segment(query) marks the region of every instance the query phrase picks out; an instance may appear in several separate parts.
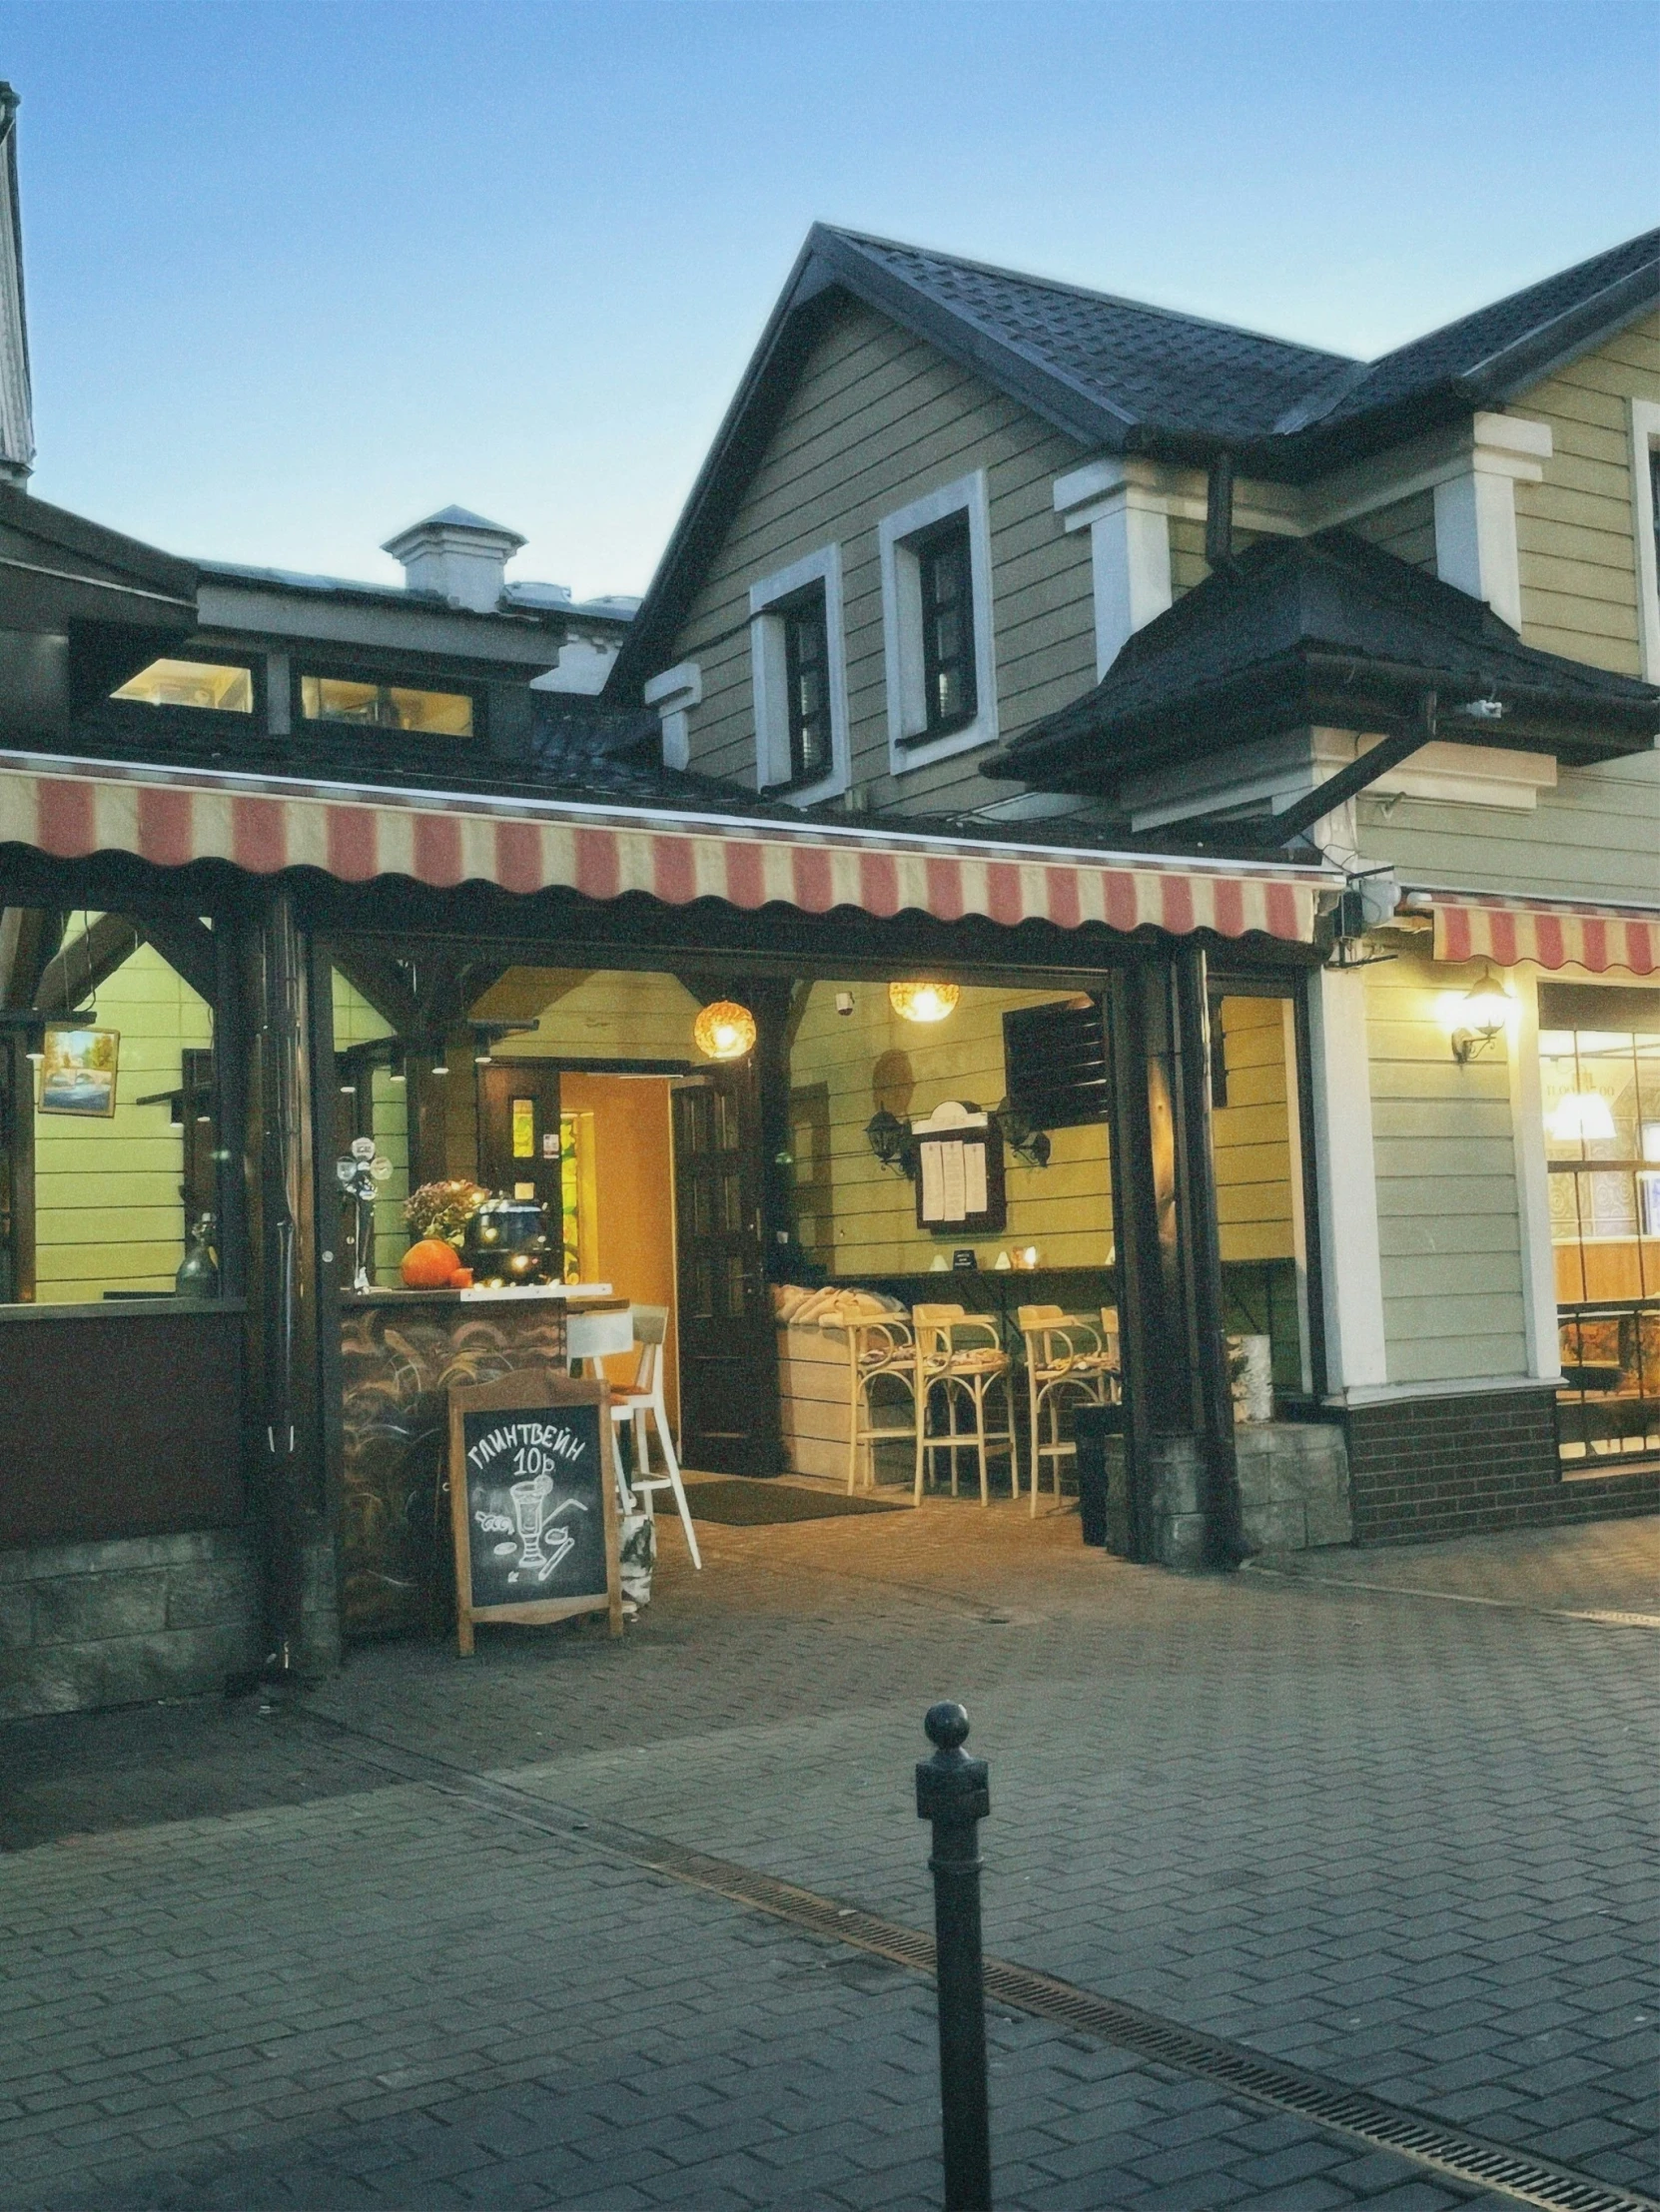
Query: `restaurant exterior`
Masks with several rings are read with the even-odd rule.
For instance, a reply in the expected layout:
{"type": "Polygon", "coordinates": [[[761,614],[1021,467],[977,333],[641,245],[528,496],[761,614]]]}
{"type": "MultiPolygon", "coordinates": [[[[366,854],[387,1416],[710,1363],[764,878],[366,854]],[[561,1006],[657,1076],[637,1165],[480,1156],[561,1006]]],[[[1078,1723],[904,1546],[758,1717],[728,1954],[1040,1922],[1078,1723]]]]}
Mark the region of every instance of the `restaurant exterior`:
{"type": "Polygon", "coordinates": [[[63,1710],[329,1669],[353,1639],[448,1631],[441,1441],[450,1386],[598,1361],[619,1388],[645,1352],[659,1409],[624,1422],[696,1473],[1064,1505],[1080,1405],[1110,1433],[1110,1543],[1138,1562],[1226,1570],[1251,1552],[1648,1510],[1660,1493],[1660,928],[1654,876],[1660,601],[1653,606],[1653,253],[1625,249],[1507,304],[1419,361],[1336,374],[1330,358],[840,233],[815,232],[642,607],[505,582],[516,533],[452,508],[394,539],[404,589],[188,564],[32,499],[15,403],[0,512],[0,1712],[63,1710]],[[1567,470],[1626,518],[1632,639],[1619,586],[1598,653],[1545,623],[1527,500],[1580,417],[1550,394],[1586,359],[1643,463],[1567,470]],[[481,1194],[536,1235],[528,1285],[480,1244],[481,1194]],[[479,1279],[407,1279],[408,1247],[454,1230],[479,1279]]]}

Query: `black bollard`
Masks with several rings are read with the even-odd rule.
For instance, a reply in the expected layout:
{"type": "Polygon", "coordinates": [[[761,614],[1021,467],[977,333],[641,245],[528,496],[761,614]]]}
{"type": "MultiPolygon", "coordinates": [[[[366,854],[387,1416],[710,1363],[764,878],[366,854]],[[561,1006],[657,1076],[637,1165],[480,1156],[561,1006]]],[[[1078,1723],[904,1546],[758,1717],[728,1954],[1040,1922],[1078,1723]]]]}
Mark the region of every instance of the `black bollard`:
{"type": "Polygon", "coordinates": [[[991,2187],[978,1825],[989,1813],[988,1763],[969,1757],[961,1749],[969,1733],[969,1718],[961,1705],[940,1702],[928,1710],[923,1726],[936,1751],[916,1768],[918,1816],[933,1823],[931,1865],[935,1892],[936,1955],[946,2212],[991,2212],[991,2187]]]}

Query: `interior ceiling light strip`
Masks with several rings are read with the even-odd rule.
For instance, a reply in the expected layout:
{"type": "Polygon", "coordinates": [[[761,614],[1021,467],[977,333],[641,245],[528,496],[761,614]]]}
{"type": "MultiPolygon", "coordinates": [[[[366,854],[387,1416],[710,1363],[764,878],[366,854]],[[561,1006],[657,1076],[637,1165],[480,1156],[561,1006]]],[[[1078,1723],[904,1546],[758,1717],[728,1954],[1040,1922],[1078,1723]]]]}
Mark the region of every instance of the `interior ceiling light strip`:
{"type": "MultiPolygon", "coordinates": [[[[1543,2212],[1660,2212],[1656,2200],[1508,2146],[1481,2139],[1427,2115],[1271,2059],[1252,2050],[1013,1962],[990,1957],[984,1963],[988,2000],[1049,2020],[1215,2085],[1226,2092],[1543,2212]]],[[[299,1717],[369,1749],[355,1756],[561,1840],[593,1848],[929,1976],[935,1969],[931,1935],[749,1867],[536,1796],[326,1716],[299,1709],[299,1717]]]]}

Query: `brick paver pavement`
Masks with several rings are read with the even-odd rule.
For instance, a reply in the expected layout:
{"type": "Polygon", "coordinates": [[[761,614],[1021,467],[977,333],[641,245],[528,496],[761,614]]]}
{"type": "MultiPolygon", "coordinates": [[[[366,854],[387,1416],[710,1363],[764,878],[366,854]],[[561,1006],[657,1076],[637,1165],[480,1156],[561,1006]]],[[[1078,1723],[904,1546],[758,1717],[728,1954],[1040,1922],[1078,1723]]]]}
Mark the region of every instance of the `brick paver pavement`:
{"type": "MultiPolygon", "coordinates": [[[[617,1649],[590,1628],[483,1635],[474,1662],[412,1646],[366,1652],[300,1711],[220,1706],[17,1726],[0,1738],[6,1789],[0,1820],[0,2204],[138,2207],[924,2205],[938,2201],[931,1988],[908,1974],[612,1858],[564,1820],[532,1828],[377,1766],[367,1730],[568,1807],[657,1832],[921,1924],[928,1914],[923,1836],[908,1797],[923,1705],[960,1695],[994,1771],[985,1900],[989,1944],[1016,1958],[1617,2181],[1651,2186],[1655,1784],[1652,1632],[1560,1618],[1570,1611],[1656,1613],[1654,1523],[1293,1563],[1294,1579],[1180,1580],[1083,1551],[1074,1520],[963,1506],[743,1531],[705,1525],[701,1578],[668,1531],[656,1603],[617,1649]]],[[[1003,2206],[1180,2208],[1371,2206],[1413,2212],[1486,2199],[1038,2021],[993,2019],[994,2141],[1003,2206]]]]}

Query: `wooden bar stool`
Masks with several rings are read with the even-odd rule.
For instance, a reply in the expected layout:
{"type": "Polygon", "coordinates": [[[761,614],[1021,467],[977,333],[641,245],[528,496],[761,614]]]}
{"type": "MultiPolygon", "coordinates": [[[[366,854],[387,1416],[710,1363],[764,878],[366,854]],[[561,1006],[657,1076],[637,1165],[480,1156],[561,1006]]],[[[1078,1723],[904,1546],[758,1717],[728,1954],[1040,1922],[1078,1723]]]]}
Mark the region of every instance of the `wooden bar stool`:
{"type": "Polygon", "coordinates": [[[1021,1305],[1016,1312],[1025,1345],[1030,1421],[1031,1513],[1036,1515],[1044,1459],[1052,1461],[1056,1506],[1061,1502],[1061,1458],[1077,1451],[1074,1442],[1061,1436],[1061,1410],[1069,1396],[1077,1403],[1104,1405],[1110,1402],[1118,1357],[1102,1325],[1053,1305],[1021,1305]],[[1045,1441],[1044,1422],[1047,1413],[1049,1434],[1045,1441]]]}
{"type": "Polygon", "coordinates": [[[615,1427],[631,1422],[634,1445],[634,1466],[630,1487],[649,1517],[654,1517],[654,1493],[670,1489],[679,1513],[694,1568],[701,1570],[700,1554],[675,1452],[670,1438],[664,1393],[664,1348],[668,1316],[667,1307],[632,1305],[631,1312],[638,1361],[631,1383],[612,1386],[610,1416],[615,1427]],[[647,1443],[647,1422],[655,1427],[665,1471],[652,1472],[647,1443]]]}
{"type": "Polygon", "coordinates": [[[1010,1358],[1003,1348],[996,1323],[985,1316],[969,1316],[960,1304],[920,1304],[912,1308],[916,1337],[918,1419],[915,1500],[921,1503],[929,1453],[949,1452],[952,1496],[958,1495],[958,1453],[971,1447],[977,1455],[983,1505],[989,1505],[988,1453],[994,1450],[1009,1454],[1012,1494],[1019,1496],[1019,1466],[1014,1435],[1010,1358]],[[1003,1385],[1006,1426],[1000,1432],[987,1429],[987,1401],[994,1385],[1003,1385]],[[928,1406],[936,1388],[943,1393],[947,1424],[945,1433],[930,1437],[927,1431],[928,1406]],[[960,1407],[970,1414],[969,1426],[959,1426],[957,1416],[960,1407]]]}
{"type": "Polygon", "coordinates": [[[875,1487],[875,1446],[881,1438],[903,1439],[914,1445],[919,1425],[919,1391],[915,1334],[909,1321],[896,1315],[890,1319],[852,1320],[844,1324],[848,1342],[849,1377],[847,1490],[851,1496],[857,1486],[863,1451],[866,1486],[875,1487]],[[878,1424],[874,1387],[886,1377],[901,1385],[911,1398],[909,1420],[878,1424]]]}

